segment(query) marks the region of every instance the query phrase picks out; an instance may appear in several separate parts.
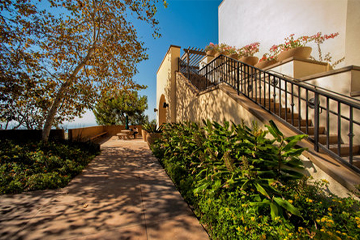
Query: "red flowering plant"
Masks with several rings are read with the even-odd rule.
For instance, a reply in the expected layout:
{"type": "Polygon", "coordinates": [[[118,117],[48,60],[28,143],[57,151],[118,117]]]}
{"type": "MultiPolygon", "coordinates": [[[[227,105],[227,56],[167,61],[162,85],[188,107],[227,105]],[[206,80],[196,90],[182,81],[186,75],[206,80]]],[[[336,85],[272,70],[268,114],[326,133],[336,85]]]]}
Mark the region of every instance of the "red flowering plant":
{"type": "Polygon", "coordinates": [[[209,51],[216,50],[218,49],[218,45],[211,42],[210,41],[209,46],[208,44],[205,48],[205,51],[209,51]]]}
{"type": "Polygon", "coordinates": [[[332,39],[338,36],[339,34],[338,32],[327,35],[328,34],[322,35],[321,31],[320,33],[319,31],[318,33],[312,36],[311,35],[312,42],[313,40],[316,44],[318,49],[318,59],[313,58],[315,57],[310,56],[310,59],[317,61],[323,62],[327,62],[332,66],[330,67],[335,68],[335,66],[343,61],[344,61],[345,57],[342,58],[338,60],[333,63],[331,63],[332,61],[332,57],[329,51],[323,58],[321,47],[320,45],[326,40],[331,39],[332,39]]]}
{"type": "MultiPolygon", "coordinates": [[[[294,34],[291,34],[289,37],[285,38],[285,42],[284,44],[274,45],[270,48],[270,54],[264,57],[263,61],[267,60],[270,56],[275,56],[282,51],[285,51],[293,48],[302,47],[306,46],[307,43],[314,42],[317,46],[319,55],[318,59],[313,58],[315,57],[310,56],[310,59],[318,61],[331,63],[331,57],[330,53],[328,53],[323,57],[320,45],[326,40],[336,38],[339,34],[338,32],[334,33],[327,35],[328,34],[322,35],[321,31],[316,34],[311,36],[302,36],[296,39],[294,38],[294,34]]],[[[333,67],[338,64],[344,60],[344,58],[342,58],[329,65],[333,67]]]]}
{"type": "Polygon", "coordinates": [[[220,43],[219,45],[210,43],[205,49],[207,51],[215,50],[215,51],[225,55],[236,53],[236,48],[228,45],[224,43],[220,43]]]}
{"type": "Polygon", "coordinates": [[[235,47],[231,47],[229,46],[226,51],[229,52],[227,53],[231,55],[232,54],[237,54],[237,49],[235,47]]]}
{"type": "Polygon", "coordinates": [[[321,44],[326,40],[332,38],[334,38],[339,35],[339,33],[335,33],[328,35],[322,35],[320,31],[316,34],[311,36],[300,36],[300,37],[296,39],[294,38],[294,34],[292,34],[285,38],[285,44],[273,45],[270,51],[277,54],[281,51],[284,51],[295,48],[302,47],[306,46],[306,44],[313,41],[317,44],[321,44]]]}
{"type": "Polygon", "coordinates": [[[227,54],[228,54],[232,47],[224,43],[221,43],[219,46],[218,52],[219,51],[221,53],[226,55],[227,54]]]}
{"type": "Polygon", "coordinates": [[[263,62],[268,61],[277,60],[277,55],[274,55],[270,53],[269,55],[269,53],[265,53],[261,59],[260,58],[259,62],[263,62]]]}
{"type": "Polygon", "coordinates": [[[311,37],[311,41],[313,41],[317,44],[322,44],[325,40],[332,39],[339,35],[338,31],[337,33],[333,33],[329,35],[322,35],[321,31],[320,33],[319,31],[318,33],[312,36],[311,37]]]}
{"type": "Polygon", "coordinates": [[[281,44],[281,46],[282,50],[286,50],[294,48],[302,47],[306,46],[307,43],[312,40],[311,37],[306,36],[302,36],[296,39],[294,39],[294,34],[291,34],[289,37],[285,38],[285,44],[281,44]]]}
{"type": "Polygon", "coordinates": [[[312,38],[308,36],[302,36],[296,39],[294,39],[294,34],[289,35],[291,36],[284,38],[285,42],[284,44],[274,45],[270,48],[271,55],[274,56],[281,52],[281,51],[285,51],[294,48],[302,47],[306,46],[306,44],[312,40],[312,38]]]}
{"type": "Polygon", "coordinates": [[[279,45],[273,45],[269,50],[270,53],[265,53],[261,59],[258,61],[260,62],[276,60],[277,62],[277,56],[281,49],[279,45]]]}
{"type": "Polygon", "coordinates": [[[247,57],[254,56],[255,53],[259,52],[259,48],[260,44],[259,42],[255,42],[245,46],[238,50],[239,55],[242,57],[247,57]]]}

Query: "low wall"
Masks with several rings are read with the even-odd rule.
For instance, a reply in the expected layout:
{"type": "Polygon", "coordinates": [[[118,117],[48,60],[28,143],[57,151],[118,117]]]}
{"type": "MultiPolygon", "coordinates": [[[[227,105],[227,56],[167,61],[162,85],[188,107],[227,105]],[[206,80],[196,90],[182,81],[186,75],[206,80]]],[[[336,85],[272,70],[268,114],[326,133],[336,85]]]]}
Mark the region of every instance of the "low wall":
{"type": "MultiPolygon", "coordinates": [[[[107,132],[107,134],[103,136],[114,136],[118,133],[125,129],[125,125],[113,125],[111,126],[98,126],[81,128],[71,129],[68,130],[68,138],[69,140],[78,141],[87,141],[91,138],[100,134],[104,132],[107,132]]],[[[138,128],[139,135],[141,135],[141,131],[142,127],[141,125],[131,125],[129,126],[132,130],[135,126],[138,128]]]]}
{"type": "Polygon", "coordinates": [[[93,127],[87,127],[83,128],[69,129],[68,132],[68,139],[72,141],[86,141],[95,136],[104,132],[104,126],[95,126],[93,127]]]}
{"type": "Polygon", "coordinates": [[[291,57],[293,58],[286,59],[283,61],[273,65],[272,66],[267,68],[267,70],[271,70],[297,79],[312,75],[329,71],[329,66],[328,64],[323,62],[319,62],[307,59],[299,59],[295,57],[291,57]]]}
{"type": "MultiPolygon", "coordinates": [[[[20,141],[31,141],[29,140],[36,141],[40,141],[42,138],[42,130],[0,130],[0,139],[10,139],[20,141]]],[[[60,130],[51,130],[50,132],[49,139],[52,140],[58,139],[59,140],[64,140],[65,138],[65,133],[63,129],[58,129],[60,130]]]]}
{"type": "MultiPolygon", "coordinates": [[[[122,131],[120,130],[125,130],[125,126],[123,125],[115,125],[111,126],[104,126],[104,131],[107,132],[107,136],[114,136],[118,133],[122,131]]],[[[140,125],[129,125],[129,128],[133,129],[135,126],[138,128],[138,132],[140,136],[141,134],[142,126],[140,125]]]]}

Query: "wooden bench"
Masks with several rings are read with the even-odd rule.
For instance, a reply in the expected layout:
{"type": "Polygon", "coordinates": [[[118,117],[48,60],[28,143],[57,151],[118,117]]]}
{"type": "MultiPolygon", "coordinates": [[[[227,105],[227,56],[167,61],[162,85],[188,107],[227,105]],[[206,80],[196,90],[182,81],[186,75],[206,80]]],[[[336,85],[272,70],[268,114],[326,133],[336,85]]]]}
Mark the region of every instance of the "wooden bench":
{"type": "Polygon", "coordinates": [[[107,132],[103,132],[90,138],[88,139],[91,141],[97,138],[107,134],[107,132]]]}

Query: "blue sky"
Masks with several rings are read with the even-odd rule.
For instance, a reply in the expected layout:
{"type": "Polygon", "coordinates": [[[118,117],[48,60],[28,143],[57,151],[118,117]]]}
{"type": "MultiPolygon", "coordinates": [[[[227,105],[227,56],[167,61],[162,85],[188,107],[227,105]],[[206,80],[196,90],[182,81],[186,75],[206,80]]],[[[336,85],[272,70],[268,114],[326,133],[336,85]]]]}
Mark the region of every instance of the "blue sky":
{"type": "MultiPolygon", "coordinates": [[[[150,120],[155,118],[156,116],[153,110],[156,106],[156,73],[170,45],[176,45],[185,48],[191,47],[204,48],[210,42],[218,43],[218,7],[223,0],[168,0],[168,6],[166,9],[161,5],[158,6],[157,18],[159,22],[161,38],[154,39],[151,35],[151,28],[145,24],[136,25],[138,30],[139,36],[148,49],[149,59],[140,63],[138,66],[139,73],[135,76],[136,83],[147,85],[148,89],[140,91],[140,95],[144,95],[148,96],[148,110],[144,113],[149,115],[150,120]]],[[[92,113],[88,111],[82,119],[77,119],[67,126],[81,127],[82,126],[96,125],[95,119],[92,113]]]]}

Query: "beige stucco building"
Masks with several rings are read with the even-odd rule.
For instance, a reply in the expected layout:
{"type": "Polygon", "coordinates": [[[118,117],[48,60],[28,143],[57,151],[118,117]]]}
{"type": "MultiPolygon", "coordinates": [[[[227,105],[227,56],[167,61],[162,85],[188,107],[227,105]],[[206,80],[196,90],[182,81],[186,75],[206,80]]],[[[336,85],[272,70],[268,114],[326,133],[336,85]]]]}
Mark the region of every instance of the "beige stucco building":
{"type": "MultiPolygon", "coordinates": [[[[353,65],[360,66],[360,50],[359,46],[360,38],[360,0],[304,0],[300,1],[296,0],[224,0],[220,5],[218,10],[219,26],[219,42],[226,43],[232,46],[241,47],[253,42],[261,42],[259,56],[268,51],[272,45],[284,42],[284,38],[292,34],[296,36],[313,35],[319,32],[326,34],[334,33],[338,32],[340,36],[324,42],[321,47],[323,53],[331,52],[334,61],[345,57],[345,61],[337,66],[341,67],[353,65]]],[[[316,46],[310,44],[313,48],[312,55],[316,58],[318,54],[316,46]]]]}
{"type": "MultiPolygon", "coordinates": [[[[348,188],[353,189],[355,184],[360,184],[359,169],[353,166],[360,166],[360,84],[360,33],[357,29],[360,24],[360,0],[317,0],[307,1],[285,0],[224,0],[219,6],[219,41],[238,48],[253,42],[260,42],[259,58],[274,44],[282,43],[286,37],[293,33],[297,36],[316,34],[318,31],[327,34],[339,32],[339,36],[324,43],[321,47],[322,52],[331,52],[333,59],[346,58],[333,69],[325,62],[295,57],[290,57],[261,70],[230,59],[224,56],[217,58],[207,56],[197,49],[185,50],[185,54],[181,55],[181,48],[177,46],[170,46],[157,72],[157,105],[158,123],[190,121],[201,122],[202,119],[209,119],[221,122],[225,120],[239,123],[244,120],[248,124],[255,120],[263,127],[271,119],[276,121],[281,130],[289,136],[304,131],[325,149],[337,153],[328,155],[320,152],[311,141],[303,144],[310,149],[305,155],[314,165],[309,168],[322,170],[348,188]],[[289,128],[289,115],[293,116],[292,123],[297,129],[289,128]],[[274,108],[268,106],[271,100],[274,108]],[[317,101],[315,108],[310,106],[317,101]],[[198,88],[201,84],[207,88],[198,88]],[[279,108],[278,114],[273,110],[279,108]],[[191,64],[191,59],[197,59],[191,64]],[[267,96],[264,89],[268,89],[267,96]],[[298,99],[294,102],[294,95],[298,99]]],[[[316,46],[312,46],[314,55],[318,54],[316,46]]]]}

